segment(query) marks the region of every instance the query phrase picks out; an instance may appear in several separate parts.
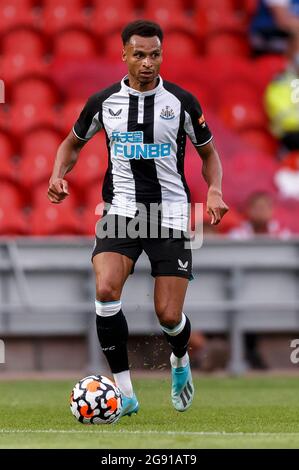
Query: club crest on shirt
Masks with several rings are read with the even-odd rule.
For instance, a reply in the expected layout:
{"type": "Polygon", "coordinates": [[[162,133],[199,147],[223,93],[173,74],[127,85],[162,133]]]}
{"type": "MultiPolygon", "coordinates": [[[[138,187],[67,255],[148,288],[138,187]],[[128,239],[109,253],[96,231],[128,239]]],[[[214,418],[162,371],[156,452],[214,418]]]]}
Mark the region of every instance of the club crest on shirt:
{"type": "Polygon", "coordinates": [[[164,107],[166,108],[163,108],[160,114],[161,119],[170,120],[176,117],[175,116],[173,109],[168,106],[164,107]]]}
{"type": "Polygon", "coordinates": [[[116,118],[121,119],[120,114],[121,116],[122,110],[122,108],[118,109],[120,110],[114,111],[110,108],[108,110],[111,117],[112,118],[116,118]]]}

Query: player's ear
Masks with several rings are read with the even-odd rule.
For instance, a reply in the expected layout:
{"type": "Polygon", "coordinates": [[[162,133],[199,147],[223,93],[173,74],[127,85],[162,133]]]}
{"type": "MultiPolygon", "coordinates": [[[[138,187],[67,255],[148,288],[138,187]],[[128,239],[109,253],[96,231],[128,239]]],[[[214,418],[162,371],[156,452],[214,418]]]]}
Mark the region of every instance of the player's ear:
{"type": "Polygon", "coordinates": [[[122,61],[125,62],[126,62],[127,57],[126,54],[125,48],[123,48],[122,53],[122,61]]]}

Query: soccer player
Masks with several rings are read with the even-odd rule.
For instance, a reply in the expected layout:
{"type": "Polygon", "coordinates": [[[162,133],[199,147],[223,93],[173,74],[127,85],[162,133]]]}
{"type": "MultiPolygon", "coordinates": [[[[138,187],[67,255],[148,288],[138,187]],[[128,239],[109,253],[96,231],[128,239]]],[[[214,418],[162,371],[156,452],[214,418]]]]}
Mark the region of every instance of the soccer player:
{"type": "Polygon", "coordinates": [[[121,301],[122,289],[140,254],[144,249],[151,263],[151,274],[155,278],[154,295],[154,306],[162,330],[172,350],[170,358],[172,377],[171,399],[176,410],[185,411],[192,403],[194,392],[187,348],[191,329],[190,321],[182,310],[188,282],[192,278],[191,249],[185,245],[188,214],[184,209],[190,200],[189,191],[184,175],[185,137],[189,136],[203,161],[203,175],[208,185],[207,208],[213,224],[218,224],[228,209],[222,198],[221,186],[222,172],[220,160],[214,145],[212,136],[197,100],[193,95],[176,85],[163,80],[159,74],[162,57],[163,33],[159,25],[148,21],[138,20],[127,25],[122,32],[123,49],[122,60],[127,64],[128,74],[121,81],[95,94],[89,98],[73,129],[59,147],[49,184],[48,197],[52,203],[61,203],[69,193],[65,175],[72,169],[84,144],[103,128],[106,135],[109,161],[103,184],[102,196],[105,203],[104,216],[97,224],[96,237],[92,258],[96,281],[96,298],[95,302],[97,331],[100,344],[109,364],[116,384],[122,392],[123,404],[122,416],[129,415],[138,411],[139,405],[131,383],[127,350],[128,328],[121,301]],[[147,209],[155,203],[163,207],[156,219],[146,214],[146,221],[159,227],[158,236],[142,236],[132,237],[129,233],[119,234],[118,230],[105,236],[99,236],[99,228],[103,229],[113,222],[118,228],[122,221],[127,229],[138,217],[141,204],[147,209]],[[162,233],[162,227],[169,229],[167,238],[162,233]],[[172,211],[166,209],[170,203],[178,209],[172,211]]]}

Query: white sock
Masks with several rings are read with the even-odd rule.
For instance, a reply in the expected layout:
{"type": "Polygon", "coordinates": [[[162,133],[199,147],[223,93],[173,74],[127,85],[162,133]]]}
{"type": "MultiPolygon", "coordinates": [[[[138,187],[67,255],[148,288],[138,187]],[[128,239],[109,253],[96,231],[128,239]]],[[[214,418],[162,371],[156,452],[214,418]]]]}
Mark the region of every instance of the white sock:
{"type": "Polygon", "coordinates": [[[130,398],[133,397],[133,387],[131,382],[130,373],[130,372],[131,371],[127,370],[122,372],[114,374],[113,373],[114,380],[117,386],[121,391],[124,395],[130,398]]]}
{"type": "Polygon", "coordinates": [[[180,367],[185,367],[189,362],[189,356],[187,352],[186,352],[184,356],[180,358],[179,358],[174,355],[174,353],[171,353],[170,360],[171,366],[175,368],[180,367]]]}

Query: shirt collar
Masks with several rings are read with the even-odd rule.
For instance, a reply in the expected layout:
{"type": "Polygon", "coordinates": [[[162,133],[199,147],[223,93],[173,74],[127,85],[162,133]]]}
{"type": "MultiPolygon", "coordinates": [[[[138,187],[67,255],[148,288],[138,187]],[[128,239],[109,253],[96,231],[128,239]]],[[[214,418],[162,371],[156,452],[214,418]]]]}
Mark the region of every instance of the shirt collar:
{"type": "Polygon", "coordinates": [[[142,92],[134,89],[130,87],[125,83],[128,79],[128,75],[126,75],[121,81],[122,88],[129,94],[137,96],[148,96],[160,93],[162,91],[163,87],[163,82],[162,78],[159,74],[158,76],[158,83],[156,87],[154,89],[147,91],[142,92]]]}

